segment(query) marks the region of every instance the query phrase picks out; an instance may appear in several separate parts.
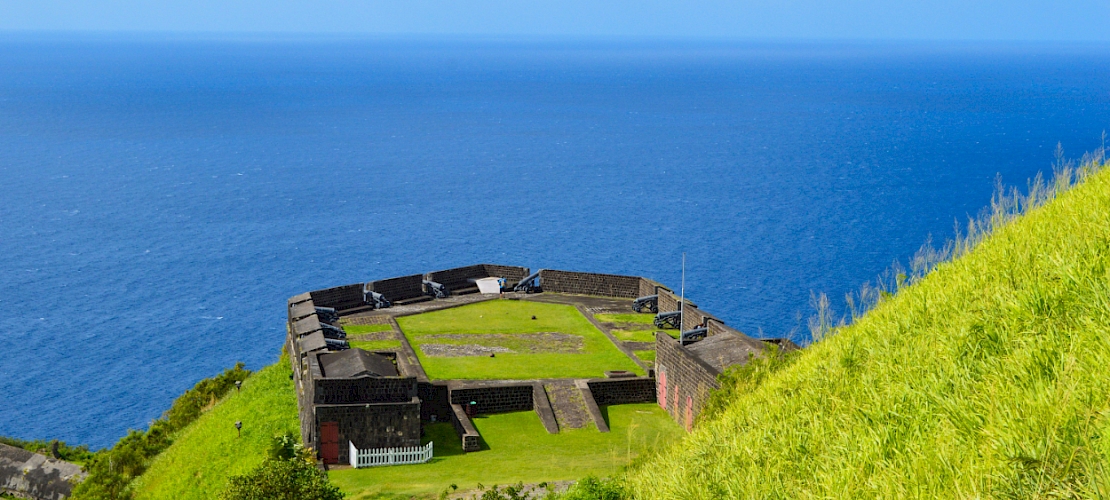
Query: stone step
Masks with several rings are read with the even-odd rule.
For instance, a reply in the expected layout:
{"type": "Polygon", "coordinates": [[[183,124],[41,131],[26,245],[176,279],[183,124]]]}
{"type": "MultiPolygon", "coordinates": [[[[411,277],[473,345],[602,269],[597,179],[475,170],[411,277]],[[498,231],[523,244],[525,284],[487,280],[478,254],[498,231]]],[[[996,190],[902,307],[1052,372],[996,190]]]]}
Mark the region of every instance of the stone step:
{"type": "Polygon", "coordinates": [[[560,429],[584,428],[592,420],[582,396],[582,392],[576,387],[573,380],[549,382],[544,387],[560,429]]]}

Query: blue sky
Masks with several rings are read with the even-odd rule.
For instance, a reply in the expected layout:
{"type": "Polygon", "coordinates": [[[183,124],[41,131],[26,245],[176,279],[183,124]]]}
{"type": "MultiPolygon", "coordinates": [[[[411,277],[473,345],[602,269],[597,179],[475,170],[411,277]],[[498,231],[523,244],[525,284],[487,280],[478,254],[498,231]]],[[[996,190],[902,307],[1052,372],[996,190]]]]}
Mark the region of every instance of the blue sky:
{"type": "Polygon", "coordinates": [[[0,0],[0,31],[47,30],[316,33],[350,33],[380,35],[436,35],[794,39],[877,39],[1110,41],[1110,0],[732,0],[687,1],[669,0],[265,0],[0,0]]]}

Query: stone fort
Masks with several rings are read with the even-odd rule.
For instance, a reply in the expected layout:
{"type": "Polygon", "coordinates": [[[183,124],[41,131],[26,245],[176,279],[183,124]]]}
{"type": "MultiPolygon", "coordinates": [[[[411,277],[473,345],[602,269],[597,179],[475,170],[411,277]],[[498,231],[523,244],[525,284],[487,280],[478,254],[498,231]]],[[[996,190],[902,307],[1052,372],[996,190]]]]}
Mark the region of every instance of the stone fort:
{"type": "Polygon", "coordinates": [[[730,366],[745,363],[772,344],[788,349],[798,348],[787,339],[755,339],[736,330],[659,283],[642,277],[543,269],[534,273],[523,267],[487,264],[475,265],[346,285],[299,294],[289,299],[287,345],[298,404],[302,441],[325,465],[350,464],[358,450],[415,448],[420,445],[422,424],[449,421],[455,428],[464,451],[478,451],[480,437],[470,418],[496,412],[535,411],[549,433],[558,433],[561,425],[575,426],[590,421],[602,432],[609,432],[600,406],[654,401],[689,431],[712,390],[719,387],[717,376],[730,366]],[[466,305],[489,300],[530,300],[573,305],[619,349],[648,374],[642,377],[626,371],[605,372],[605,378],[530,380],[432,380],[426,375],[413,347],[396,321],[400,317],[466,305]],[[655,312],[655,342],[622,341],[612,334],[613,326],[597,320],[593,314],[630,314],[636,312],[655,312]],[[401,347],[369,351],[350,347],[341,324],[382,325],[374,338],[398,340],[401,347]],[[633,354],[634,350],[655,349],[655,362],[645,361],[633,354]],[[567,409],[551,402],[581,400],[579,407],[567,409]],[[677,340],[663,329],[679,330],[677,340]],[[494,294],[487,288],[496,282],[494,294]]]}

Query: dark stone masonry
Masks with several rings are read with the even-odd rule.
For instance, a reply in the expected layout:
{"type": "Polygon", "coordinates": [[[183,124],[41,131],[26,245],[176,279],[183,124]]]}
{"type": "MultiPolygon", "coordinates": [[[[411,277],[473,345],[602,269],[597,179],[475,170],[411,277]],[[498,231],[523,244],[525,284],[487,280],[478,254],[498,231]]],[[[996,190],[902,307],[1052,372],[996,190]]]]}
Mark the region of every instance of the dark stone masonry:
{"type": "Polygon", "coordinates": [[[303,441],[328,465],[349,463],[349,446],[361,449],[419,445],[423,423],[449,422],[455,427],[465,452],[481,450],[481,437],[470,419],[473,415],[532,410],[538,414],[548,432],[557,433],[560,425],[544,387],[582,394],[559,402],[584,407],[572,413],[583,416],[563,423],[577,428],[588,414],[600,432],[609,432],[600,407],[629,403],[656,402],[689,430],[713,390],[718,388],[717,376],[730,366],[744,363],[762,354],[769,343],[790,350],[798,347],[783,339],[757,340],[729,327],[687,299],[683,311],[682,331],[706,327],[707,337],[684,345],[664,332],[657,332],[655,343],[638,346],[657,350],[654,366],[640,360],[591,314],[600,310],[621,312],[639,297],[658,295],[658,312],[678,311],[680,299],[671,289],[643,277],[541,269],[538,294],[515,293],[512,286],[530,274],[530,268],[489,264],[475,265],[347,285],[299,294],[289,299],[287,348],[293,369],[303,441]],[[316,314],[316,307],[336,308],[344,324],[390,324],[399,329],[394,317],[495,299],[499,295],[479,296],[475,280],[492,277],[503,278],[505,298],[574,304],[633,361],[648,369],[649,377],[640,377],[628,372],[606,372],[606,378],[583,380],[429,380],[406,339],[400,348],[375,353],[347,347],[346,342],[326,339],[322,317],[316,314]],[[395,306],[378,311],[364,300],[364,290],[381,294],[395,306]],[[452,292],[449,298],[435,298],[425,295],[424,280],[440,283],[452,292]]]}

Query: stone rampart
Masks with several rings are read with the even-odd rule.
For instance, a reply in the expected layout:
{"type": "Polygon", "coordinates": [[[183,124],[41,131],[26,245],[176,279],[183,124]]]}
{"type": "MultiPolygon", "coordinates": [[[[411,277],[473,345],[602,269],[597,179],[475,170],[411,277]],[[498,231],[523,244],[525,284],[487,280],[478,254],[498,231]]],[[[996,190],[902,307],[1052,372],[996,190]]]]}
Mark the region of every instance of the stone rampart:
{"type": "Polygon", "coordinates": [[[644,296],[655,295],[659,293],[659,289],[669,291],[669,289],[653,280],[645,278],[640,278],[639,289],[638,296],[644,296]]]}
{"type": "Polygon", "coordinates": [[[607,379],[597,379],[588,381],[588,385],[596,402],[600,406],[634,403],[655,402],[656,396],[655,379],[646,377],[637,377],[633,378],[607,379]]]}
{"type": "Polygon", "coordinates": [[[458,404],[452,404],[452,422],[461,440],[463,451],[468,452],[476,451],[480,450],[480,435],[469,418],[466,414],[462,406],[458,404]]]}
{"type": "Polygon", "coordinates": [[[340,311],[358,308],[365,306],[363,294],[363,283],[358,283],[319,290],[310,292],[311,298],[315,306],[333,308],[340,311]]]}
{"type": "Polygon", "coordinates": [[[401,301],[420,297],[424,296],[423,287],[422,283],[424,278],[423,274],[412,275],[373,281],[366,285],[370,290],[381,294],[391,301],[401,301]]]}
{"type": "Polygon", "coordinates": [[[663,333],[656,333],[656,359],[655,366],[657,401],[674,419],[689,430],[707,400],[711,391],[719,388],[717,377],[719,372],[690,353],[680,345],[678,341],[663,333]]]}
{"type": "Polygon", "coordinates": [[[474,288],[476,285],[470,280],[475,280],[490,277],[504,277],[509,284],[513,284],[529,274],[529,269],[515,266],[507,266],[492,264],[477,264],[474,265],[431,272],[427,274],[427,279],[442,284],[452,291],[474,288]]]}
{"type": "Polygon", "coordinates": [[[545,269],[540,272],[541,288],[546,292],[566,293],[623,298],[635,298],[640,296],[641,282],[642,278],[634,276],[628,276],[594,273],[586,273],[545,269]]]}

